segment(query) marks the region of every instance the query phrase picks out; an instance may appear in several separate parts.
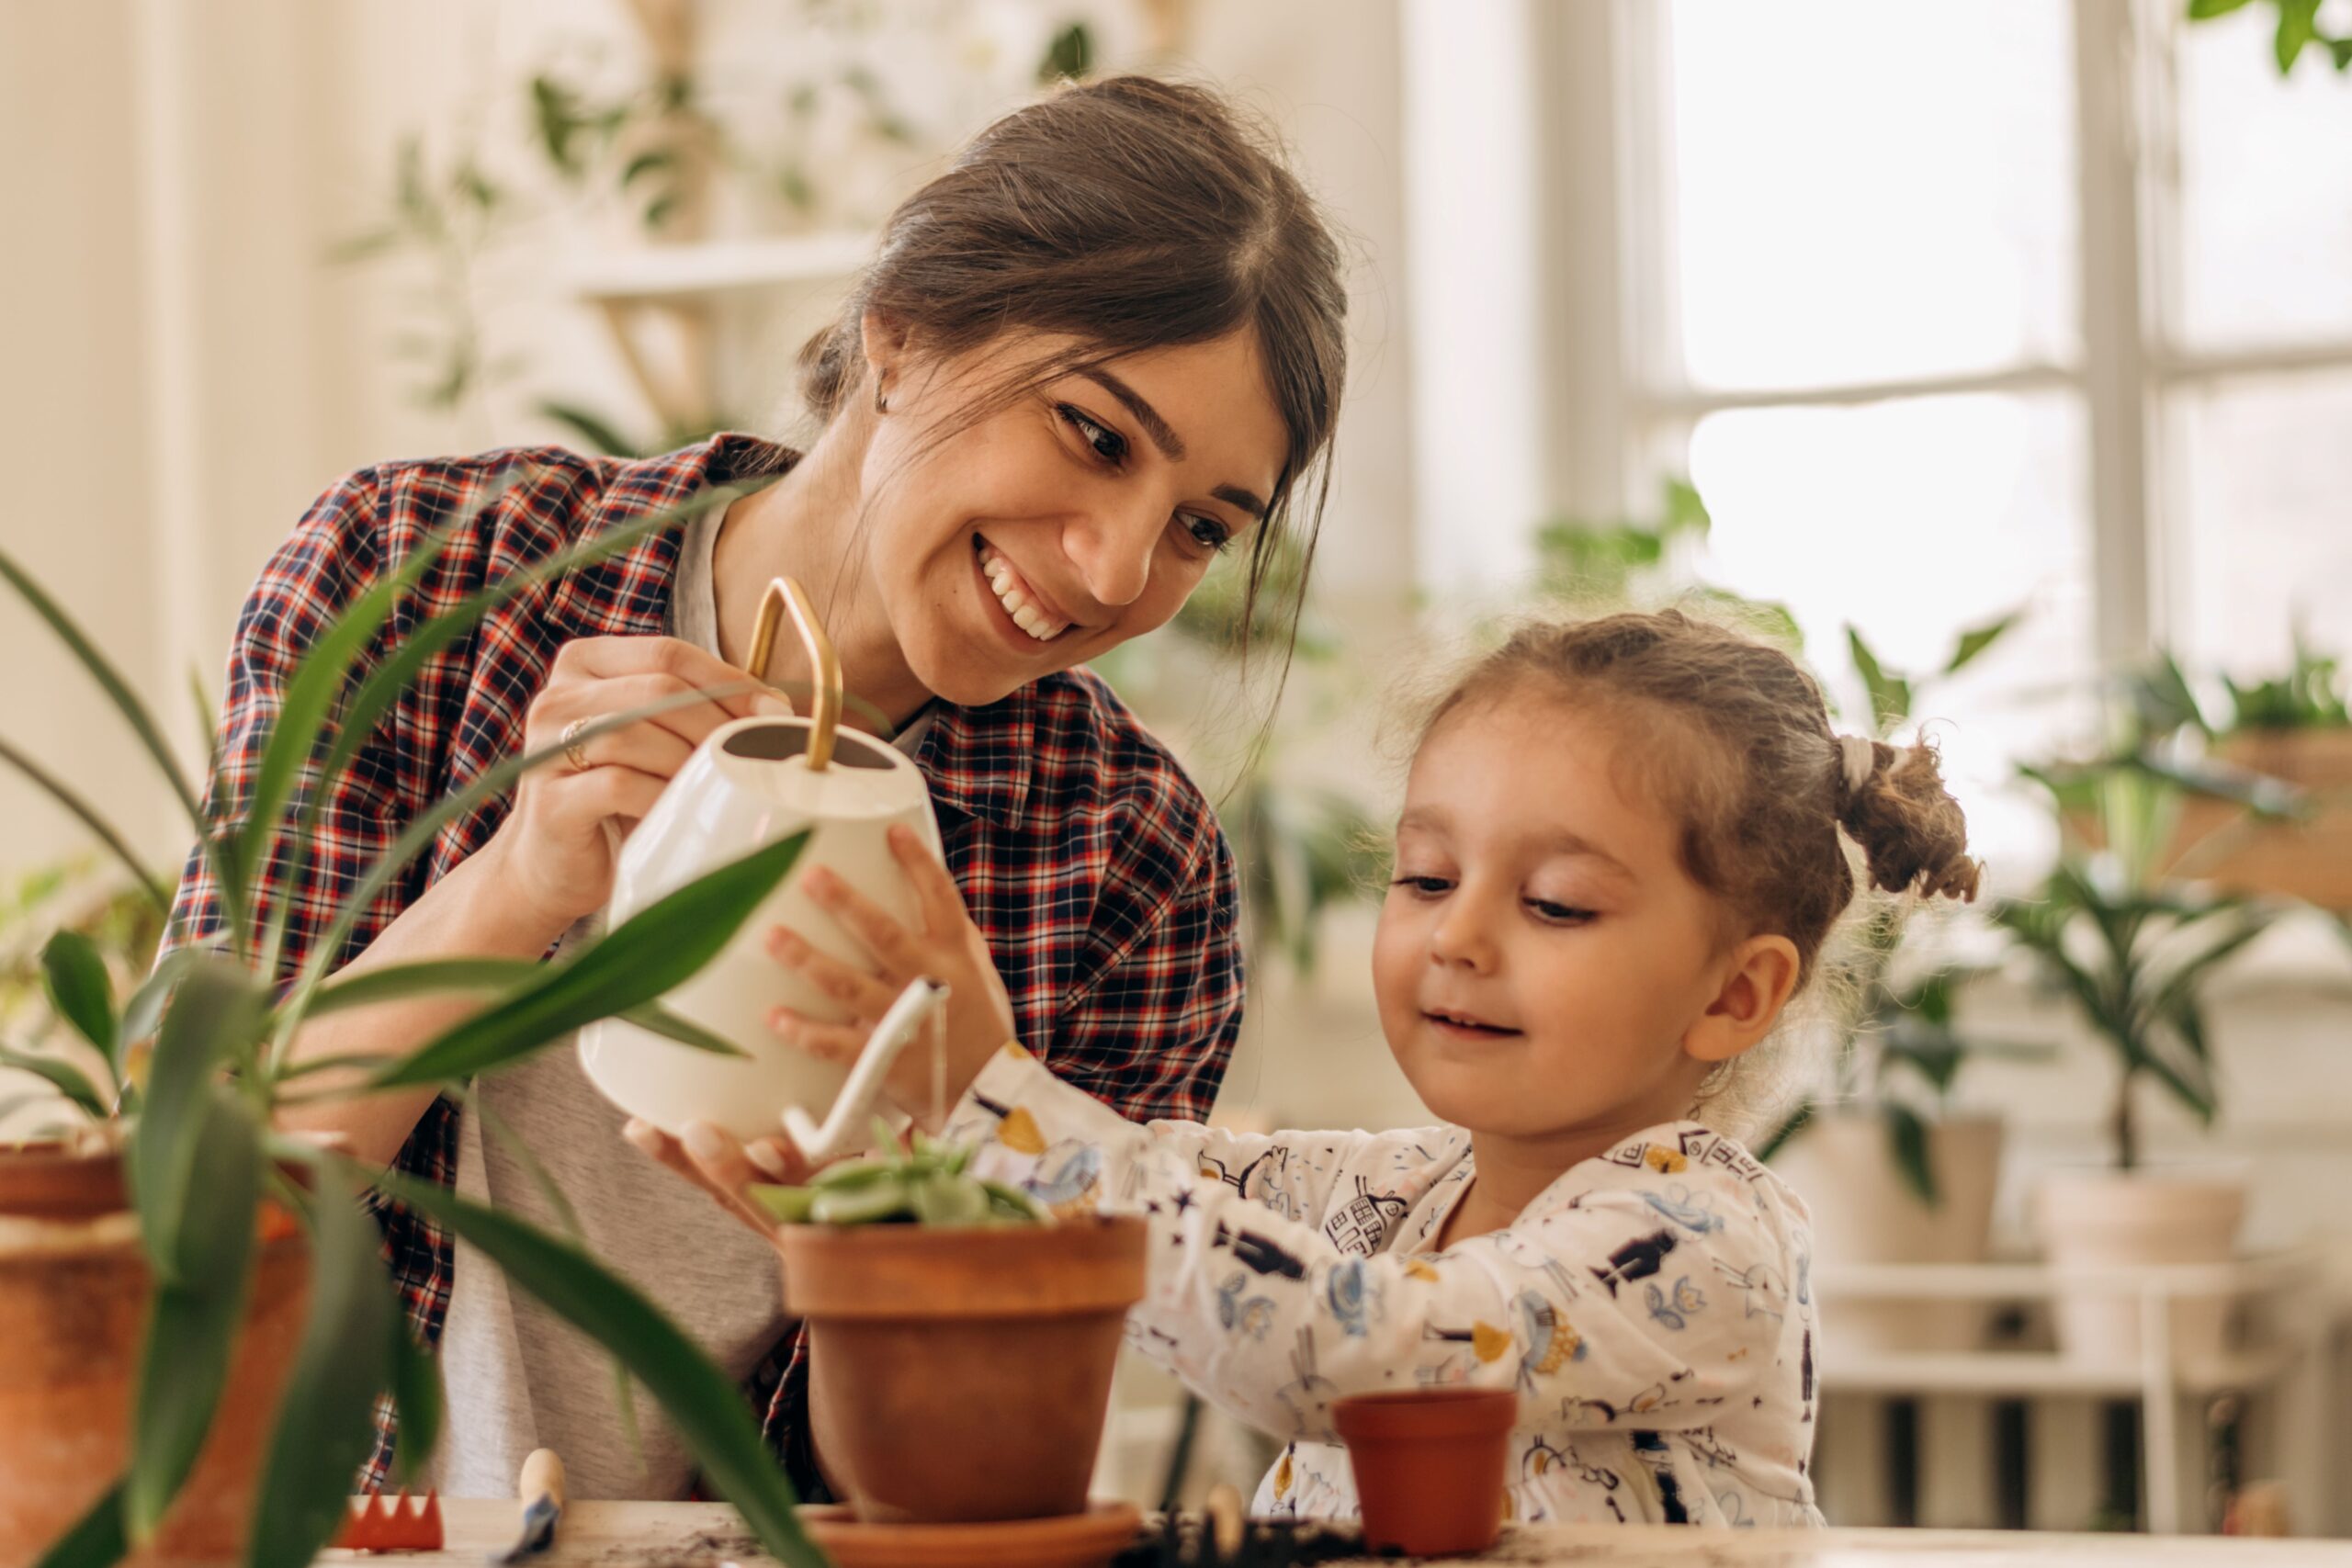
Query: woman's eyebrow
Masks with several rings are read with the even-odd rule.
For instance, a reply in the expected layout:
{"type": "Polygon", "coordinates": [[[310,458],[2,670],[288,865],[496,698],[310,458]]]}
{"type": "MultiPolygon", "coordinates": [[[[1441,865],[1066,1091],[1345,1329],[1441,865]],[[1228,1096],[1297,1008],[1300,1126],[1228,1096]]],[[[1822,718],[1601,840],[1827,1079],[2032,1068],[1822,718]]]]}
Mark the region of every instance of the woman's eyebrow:
{"type": "Polygon", "coordinates": [[[1120,402],[1138,422],[1162,455],[1170,461],[1181,461],[1187,450],[1181,438],[1148,401],[1115,375],[1097,366],[1080,368],[1078,374],[1100,386],[1120,402]]]}
{"type": "MultiPolygon", "coordinates": [[[[1080,376],[1097,384],[1114,398],[1137,420],[1156,446],[1169,461],[1181,461],[1187,452],[1182,440],[1146,399],[1109,370],[1097,367],[1085,367],[1077,371],[1080,376]]],[[[1215,488],[1210,494],[1237,507],[1261,523],[1269,513],[1268,503],[1252,491],[1240,486],[1225,485],[1215,488]]]]}

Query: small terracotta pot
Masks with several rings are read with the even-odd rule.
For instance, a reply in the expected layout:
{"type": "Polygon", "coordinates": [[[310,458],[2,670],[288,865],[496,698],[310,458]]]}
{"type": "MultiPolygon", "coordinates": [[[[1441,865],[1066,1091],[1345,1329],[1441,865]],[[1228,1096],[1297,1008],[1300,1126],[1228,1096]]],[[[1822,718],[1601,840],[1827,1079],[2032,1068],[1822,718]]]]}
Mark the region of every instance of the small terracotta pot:
{"type": "MultiPolygon", "coordinates": [[[[0,1563],[31,1562],[88,1509],[127,1463],[130,1410],[153,1283],[133,1216],[122,1208],[119,1156],[37,1148],[0,1154],[0,1563]]],[[[149,1549],[130,1558],[129,1564],[229,1564],[242,1562],[268,1432],[300,1337],[309,1292],[308,1242],[274,1210],[266,1213],[249,1309],[213,1428],[185,1486],[149,1549]]]]}
{"type": "Polygon", "coordinates": [[[948,1523],[1051,1517],[1082,1513],[1105,1420],[1112,1376],[1127,1310],[1144,1295],[1147,1224],[1137,1217],[1089,1217],[1052,1225],[955,1229],[906,1225],[786,1227],[780,1235],[786,1307],[809,1323],[811,1425],[828,1472],[845,1484],[860,1517],[871,1523],[948,1523]]]}
{"type": "Polygon", "coordinates": [[[1511,1390],[1445,1388],[1347,1397],[1333,1403],[1332,1420],[1350,1454],[1362,1510],[1365,1547],[1375,1551],[1395,1548],[1413,1556],[1462,1554],[1482,1551],[1495,1541],[1503,1520],[1510,1440],[1517,1415],[1517,1397],[1511,1390]]]}

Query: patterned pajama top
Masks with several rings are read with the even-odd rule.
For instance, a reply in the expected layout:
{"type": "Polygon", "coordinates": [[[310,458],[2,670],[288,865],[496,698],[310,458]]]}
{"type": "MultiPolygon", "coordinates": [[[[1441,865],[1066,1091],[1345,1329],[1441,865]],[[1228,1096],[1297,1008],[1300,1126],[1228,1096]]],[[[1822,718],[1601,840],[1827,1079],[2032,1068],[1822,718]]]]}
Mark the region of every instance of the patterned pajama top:
{"type": "Polygon", "coordinates": [[[1349,1394],[1454,1384],[1517,1389],[1510,1509],[1516,1519],[1784,1526],[1820,1524],[1808,1472],[1816,1397],[1809,1224],[1802,1201],[1735,1141],[1691,1121],[1647,1128],[1565,1172],[1506,1229],[1429,1250],[1475,1173],[1470,1134],[1462,1129],[1242,1135],[1187,1122],[1130,1123],[1068,1087],[1015,1045],[990,1062],[952,1120],[951,1135],[984,1145],[974,1166],[1060,1207],[1142,1211],[1152,1225],[1148,1297],[1129,1318],[1129,1341],[1212,1403],[1290,1442],[1260,1488],[1252,1512],[1342,1519],[1358,1511],[1351,1472],[1331,1424],[1331,1403],[1349,1394]]]}

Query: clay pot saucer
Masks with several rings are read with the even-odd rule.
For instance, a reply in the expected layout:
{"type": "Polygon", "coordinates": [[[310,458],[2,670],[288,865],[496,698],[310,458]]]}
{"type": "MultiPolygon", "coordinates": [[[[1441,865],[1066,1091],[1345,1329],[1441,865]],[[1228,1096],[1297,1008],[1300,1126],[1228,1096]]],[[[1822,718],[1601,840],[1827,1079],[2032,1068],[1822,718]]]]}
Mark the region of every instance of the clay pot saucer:
{"type": "Polygon", "coordinates": [[[849,1505],[804,1506],[798,1515],[808,1534],[839,1568],[1100,1568],[1136,1539],[1141,1524],[1138,1508],[1125,1502],[1096,1501],[1083,1513],[1053,1517],[968,1524],[870,1524],[860,1521],[849,1505]]]}

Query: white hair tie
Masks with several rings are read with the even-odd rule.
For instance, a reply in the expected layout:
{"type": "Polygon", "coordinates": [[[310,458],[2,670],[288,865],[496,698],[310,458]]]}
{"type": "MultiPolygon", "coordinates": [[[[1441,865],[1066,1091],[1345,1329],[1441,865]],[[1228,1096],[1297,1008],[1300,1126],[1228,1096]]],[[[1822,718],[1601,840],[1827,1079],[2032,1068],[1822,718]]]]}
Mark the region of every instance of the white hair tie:
{"type": "Polygon", "coordinates": [[[1859,794],[1877,770],[1875,743],[1868,738],[1853,735],[1837,737],[1846,794],[1849,798],[1859,794]]]}

